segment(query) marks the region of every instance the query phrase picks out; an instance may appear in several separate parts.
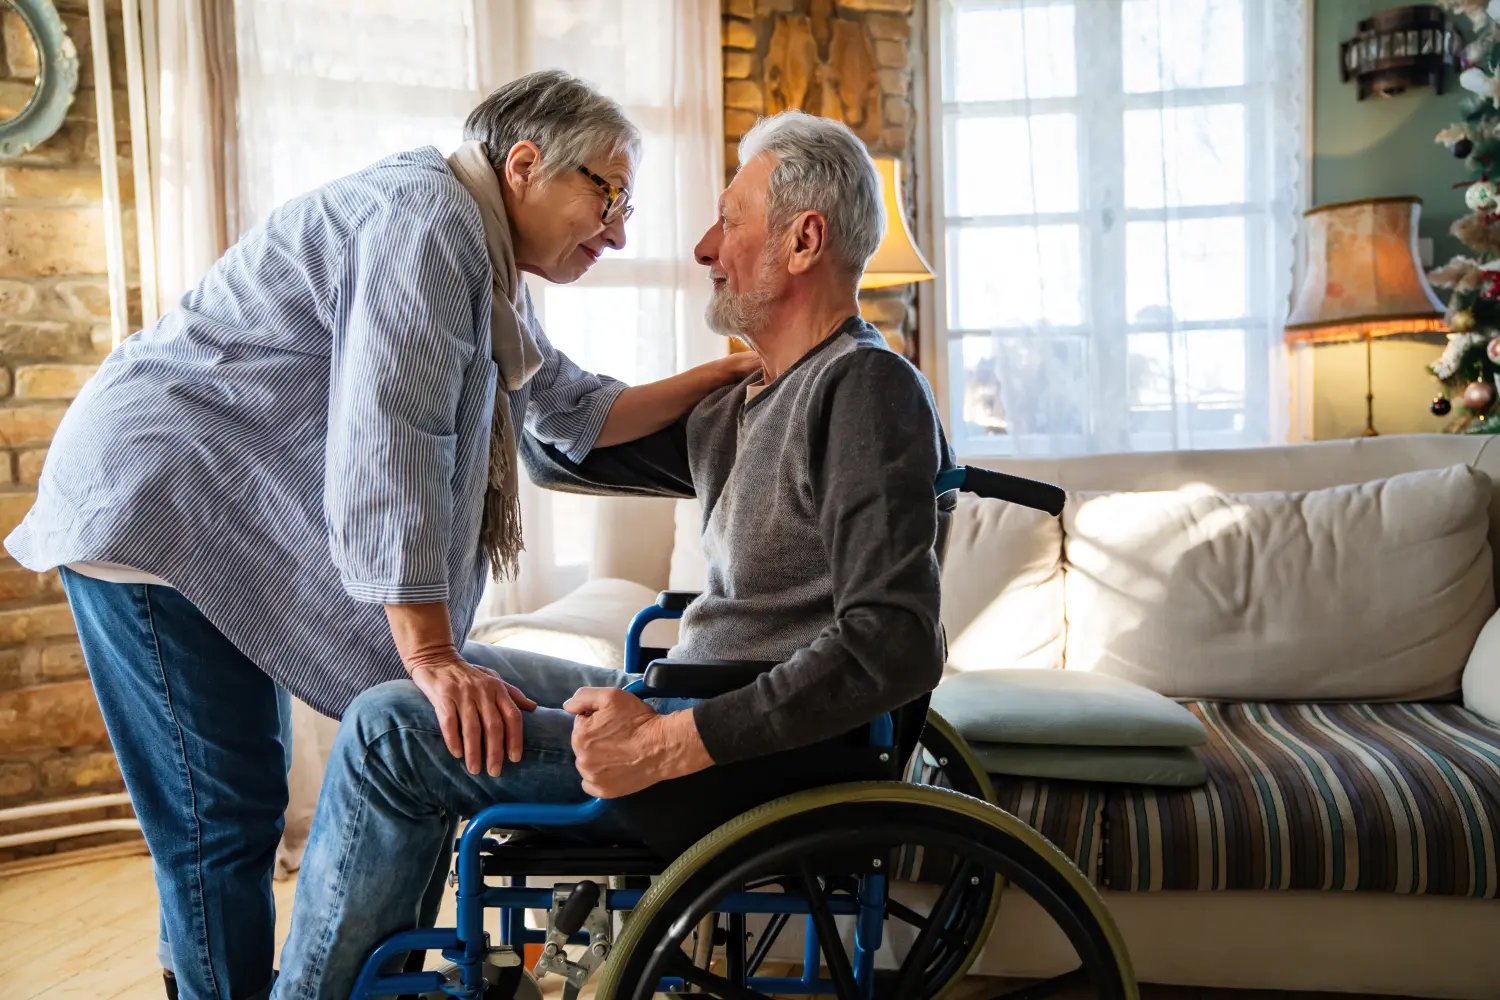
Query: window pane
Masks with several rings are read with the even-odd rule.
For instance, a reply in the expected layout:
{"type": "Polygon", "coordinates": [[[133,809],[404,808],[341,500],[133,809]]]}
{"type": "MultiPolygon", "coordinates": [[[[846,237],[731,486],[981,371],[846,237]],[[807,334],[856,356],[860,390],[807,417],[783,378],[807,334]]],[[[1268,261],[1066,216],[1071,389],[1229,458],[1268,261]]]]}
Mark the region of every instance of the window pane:
{"type": "Polygon", "coordinates": [[[950,229],[952,267],[949,288],[950,327],[957,329],[976,330],[1046,324],[1074,327],[1082,322],[1082,276],[1079,228],[1075,224],[1032,227],[978,227],[950,229]]]}
{"type": "Polygon", "coordinates": [[[558,286],[535,280],[530,286],[538,316],[549,340],[584,370],[605,374],[632,384],[662,378],[671,372],[674,344],[662,342],[659,330],[642,329],[643,324],[667,312],[652,299],[657,296],[675,296],[671,289],[619,287],[558,286]]]}
{"type": "Polygon", "coordinates": [[[962,414],[967,438],[1025,435],[1082,435],[1087,424],[1089,400],[1078,388],[1087,381],[1087,345],[1082,336],[1025,335],[1012,337],[972,336],[962,340],[963,383],[962,414]]]}
{"type": "Polygon", "coordinates": [[[1128,223],[1126,230],[1127,317],[1130,322],[1170,323],[1241,317],[1246,313],[1246,264],[1245,225],[1242,217],[1175,221],[1128,223]]]}
{"type": "Polygon", "coordinates": [[[1024,117],[988,118],[958,117],[954,122],[955,191],[953,211],[962,216],[1026,214],[1037,212],[1070,212],[1079,210],[1076,117],[1070,113],[1024,117]]]}
{"type": "Polygon", "coordinates": [[[1127,396],[1131,412],[1130,428],[1133,433],[1172,433],[1180,407],[1190,433],[1235,432],[1243,430],[1246,384],[1246,338],[1243,329],[1132,333],[1127,338],[1127,396]]]}
{"type": "Polygon", "coordinates": [[[991,101],[1072,96],[1077,92],[1074,47],[1074,7],[1066,3],[1035,7],[999,9],[954,10],[951,22],[955,52],[948,79],[951,90],[946,99],[960,101],[991,101]]]}
{"type": "Polygon", "coordinates": [[[1131,93],[1190,88],[1235,86],[1245,82],[1244,36],[1245,20],[1242,0],[1125,0],[1122,11],[1122,54],[1125,91],[1131,93]]]}
{"type": "Polygon", "coordinates": [[[1128,208],[1150,208],[1241,203],[1246,198],[1245,109],[1242,103],[1196,107],[1129,111],[1125,112],[1125,136],[1126,202],[1128,208]]]}

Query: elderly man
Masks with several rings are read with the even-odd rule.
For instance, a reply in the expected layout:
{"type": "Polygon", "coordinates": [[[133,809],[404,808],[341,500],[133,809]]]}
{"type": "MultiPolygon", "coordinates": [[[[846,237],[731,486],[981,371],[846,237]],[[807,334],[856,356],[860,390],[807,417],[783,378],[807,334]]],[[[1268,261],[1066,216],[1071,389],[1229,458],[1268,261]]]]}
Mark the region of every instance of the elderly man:
{"type": "Polygon", "coordinates": [[[697,495],[702,502],[709,588],[689,607],[673,657],[757,659],[778,664],[741,689],[705,700],[644,702],[622,691],[626,675],[510,650],[493,650],[484,662],[526,697],[521,746],[497,776],[467,771],[445,747],[437,712],[410,681],[397,681],[367,691],[350,705],[334,748],[301,878],[277,998],[345,998],[364,957],[383,936],[434,919],[456,819],[499,801],[574,802],[591,795],[616,798],[686,780],[718,765],[760,780],[717,782],[751,799],[788,791],[787,781],[838,780],[844,775],[789,775],[764,758],[840,737],[927,693],[939,680],[943,660],[933,480],[951,462],[927,385],[919,373],[857,316],[856,282],[884,233],[878,174],[859,140],[839,123],[789,111],[758,124],[740,145],[741,168],[696,252],[715,285],[710,325],[753,344],[765,367],[745,383],[711,392],[684,421],[639,441],[572,458],[563,447],[528,436],[521,445],[529,471],[542,484],[571,489],[697,495]]]}

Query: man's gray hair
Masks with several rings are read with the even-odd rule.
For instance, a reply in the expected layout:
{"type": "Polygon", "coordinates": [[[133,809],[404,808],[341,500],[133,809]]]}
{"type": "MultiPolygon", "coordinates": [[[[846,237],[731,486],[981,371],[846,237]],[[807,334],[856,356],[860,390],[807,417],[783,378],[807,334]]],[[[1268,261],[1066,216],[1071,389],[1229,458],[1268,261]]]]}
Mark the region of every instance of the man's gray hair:
{"type": "Polygon", "coordinates": [[[464,127],[464,139],[485,142],[490,161],[499,172],[510,150],[521,141],[530,140],[542,151],[542,179],[551,179],[598,159],[624,154],[634,167],[640,156],[641,135],[619,104],[570,74],[557,70],[544,70],[525,75],[495,90],[469,114],[464,127]]]}
{"type": "Polygon", "coordinates": [[[741,140],[738,149],[741,165],[765,151],[778,159],[769,179],[767,224],[770,235],[779,235],[802,212],[816,210],[828,221],[830,248],[835,260],[850,274],[858,277],[881,243],[886,223],[879,174],[864,144],[845,124],[792,109],[759,121],[741,140]]]}

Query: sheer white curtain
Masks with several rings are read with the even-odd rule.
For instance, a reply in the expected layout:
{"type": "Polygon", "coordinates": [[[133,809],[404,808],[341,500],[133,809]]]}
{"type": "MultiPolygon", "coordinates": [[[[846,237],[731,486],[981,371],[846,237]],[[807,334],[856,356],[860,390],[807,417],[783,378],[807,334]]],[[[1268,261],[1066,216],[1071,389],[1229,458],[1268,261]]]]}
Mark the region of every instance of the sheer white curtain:
{"type": "Polygon", "coordinates": [[[965,455],[1056,454],[1241,446],[1279,442],[1286,433],[1287,381],[1280,331],[1292,277],[1297,213],[1303,204],[1304,0],[940,0],[942,216],[949,406],[956,444],[965,455]]]}

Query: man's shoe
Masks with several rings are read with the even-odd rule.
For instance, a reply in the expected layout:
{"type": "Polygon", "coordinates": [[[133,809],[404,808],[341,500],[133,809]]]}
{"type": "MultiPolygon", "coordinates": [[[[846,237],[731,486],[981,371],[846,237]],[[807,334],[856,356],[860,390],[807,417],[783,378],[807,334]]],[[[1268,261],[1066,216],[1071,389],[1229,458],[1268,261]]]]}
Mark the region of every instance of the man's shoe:
{"type": "Polygon", "coordinates": [[[167,1000],[178,1000],[178,988],[176,979],[174,973],[170,971],[163,971],[163,979],[167,1000]]]}

